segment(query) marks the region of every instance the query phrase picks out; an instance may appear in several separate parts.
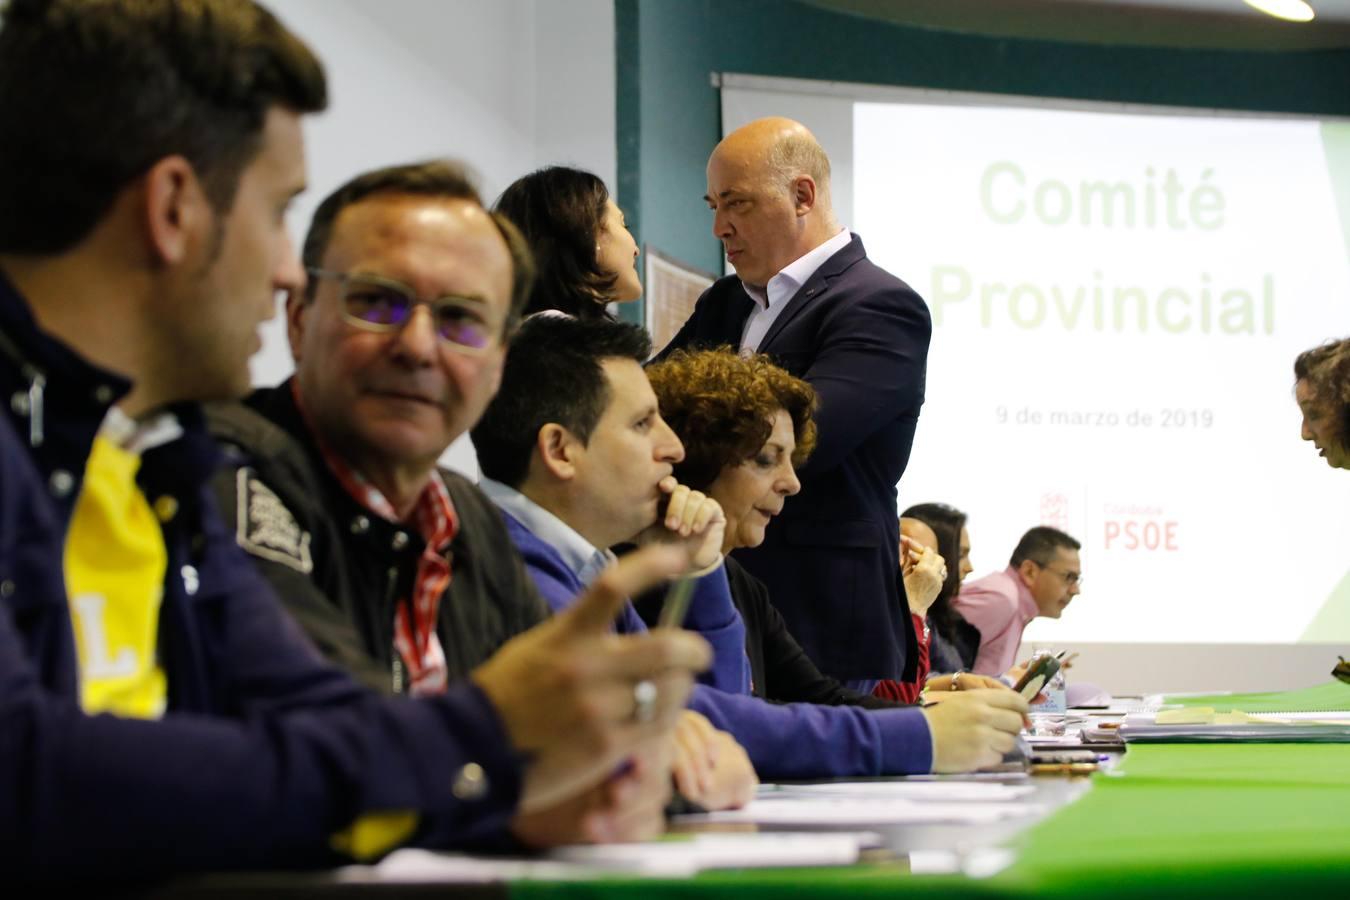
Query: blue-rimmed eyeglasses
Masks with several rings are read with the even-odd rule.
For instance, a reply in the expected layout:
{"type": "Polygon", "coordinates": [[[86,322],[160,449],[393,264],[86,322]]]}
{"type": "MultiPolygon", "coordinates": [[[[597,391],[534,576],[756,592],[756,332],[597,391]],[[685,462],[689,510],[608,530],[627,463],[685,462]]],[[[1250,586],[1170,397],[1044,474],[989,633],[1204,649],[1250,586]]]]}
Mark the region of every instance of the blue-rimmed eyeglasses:
{"type": "Polygon", "coordinates": [[[428,301],[419,299],[411,288],[397,281],[370,274],[351,274],[311,267],[306,270],[313,279],[333,279],[338,284],[344,320],[355,327],[378,332],[388,332],[400,329],[405,325],[418,305],[427,305],[431,314],[435,331],[439,338],[461,353],[481,353],[490,349],[500,340],[503,325],[490,317],[486,302],[472,297],[447,296],[428,301]]]}

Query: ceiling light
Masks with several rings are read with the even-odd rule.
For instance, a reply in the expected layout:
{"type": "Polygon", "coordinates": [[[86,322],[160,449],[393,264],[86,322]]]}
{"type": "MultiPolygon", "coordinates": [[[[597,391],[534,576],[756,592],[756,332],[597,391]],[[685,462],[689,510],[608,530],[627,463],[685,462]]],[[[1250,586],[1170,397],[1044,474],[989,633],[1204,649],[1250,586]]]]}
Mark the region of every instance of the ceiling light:
{"type": "Polygon", "coordinates": [[[1243,0],[1249,6],[1274,17],[1293,22],[1304,22],[1311,21],[1315,15],[1313,8],[1304,0],[1243,0]]]}

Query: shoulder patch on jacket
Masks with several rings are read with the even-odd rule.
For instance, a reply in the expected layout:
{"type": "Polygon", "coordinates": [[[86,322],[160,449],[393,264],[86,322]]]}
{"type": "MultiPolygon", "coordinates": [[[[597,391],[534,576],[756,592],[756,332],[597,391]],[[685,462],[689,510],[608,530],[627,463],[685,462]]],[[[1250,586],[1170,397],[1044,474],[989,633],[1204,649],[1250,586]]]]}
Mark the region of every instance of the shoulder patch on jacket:
{"type": "Polygon", "coordinates": [[[236,476],[237,515],[236,540],[239,546],[252,555],[288,566],[304,574],[312,573],[313,566],[310,550],[311,535],[302,529],[291,512],[276,494],[260,480],[252,469],[246,467],[238,470],[236,476]]]}

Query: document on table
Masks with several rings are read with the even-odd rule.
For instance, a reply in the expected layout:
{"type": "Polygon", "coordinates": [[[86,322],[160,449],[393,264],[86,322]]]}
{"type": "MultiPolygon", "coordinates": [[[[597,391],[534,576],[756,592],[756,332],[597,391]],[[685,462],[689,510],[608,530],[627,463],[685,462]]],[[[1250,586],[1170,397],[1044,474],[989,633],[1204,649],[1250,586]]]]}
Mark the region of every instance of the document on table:
{"type": "Polygon", "coordinates": [[[596,879],[608,875],[673,878],[686,877],[707,869],[852,865],[857,861],[862,848],[880,845],[880,838],[874,832],[823,832],[764,833],[680,835],[654,842],[563,847],[536,858],[510,858],[477,856],[412,849],[396,851],[374,866],[347,866],[338,871],[338,880],[346,883],[390,882],[409,883],[480,883],[525,880],[571,881],[596,879]]]}
{"type": "Polygon", "coordinates": [[[762,793],[740,810],[730,810],[679,817],[688,822],[747,823],[769,826],[801,826],[868,827],[895,824],[986,824],[1038,812],[1040,807],[1020,800],[915,800],[900,796],[862,796],[788,792],[779,795],[762,793]]]}
{"type": "Polygon", "coordinates": [[[1332,711],[1297,713],[1246,713],[1239,711],[1222,712],[1210,707],[1190,707],[1161,711],[1154,714],[1145,713],[1129,715],[1118,731],[1125,742],[1269,742],[1350,743],[1350,711],[1332,711]]]}
{"type": "Polygon", "coordinates": [[[1001,802],[1020,799],[1034,793],[1035,789],[1030,783],[1012,784],[983,781],[927,781],[894,780],[890,781],[836,781],[806,784],[768,785],[760,789],[760,795],[766,799],[796,795],[801,797],[822,796],[839,796],[884,799],[905,799],[932,802],[1001,802]]]}

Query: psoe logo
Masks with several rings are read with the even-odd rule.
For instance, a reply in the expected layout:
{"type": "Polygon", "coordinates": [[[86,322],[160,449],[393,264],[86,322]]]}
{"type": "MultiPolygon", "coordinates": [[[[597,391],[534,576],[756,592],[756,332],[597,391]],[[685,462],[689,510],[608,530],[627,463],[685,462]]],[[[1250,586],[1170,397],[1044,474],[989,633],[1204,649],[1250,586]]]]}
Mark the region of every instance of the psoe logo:
{"type": "Polygon", "coordinates": [[[1070,502],[1068,496],[1062,492],[1053,491],[1042,493],[1040,500],[1040,510],[1039,519],[1041,523],[1058,529],[1067,532],[1069,523],[1070,513],[1069,506],[1070,502]]]}
{"type": "Polygon", "coordinates": [[[1103,521],[1103,548],[1109,551],[1175,552],[1180,550],[1181,540],[1179,520],[1157,506],[1115,505],[1107,504],[1103,521]]]}

